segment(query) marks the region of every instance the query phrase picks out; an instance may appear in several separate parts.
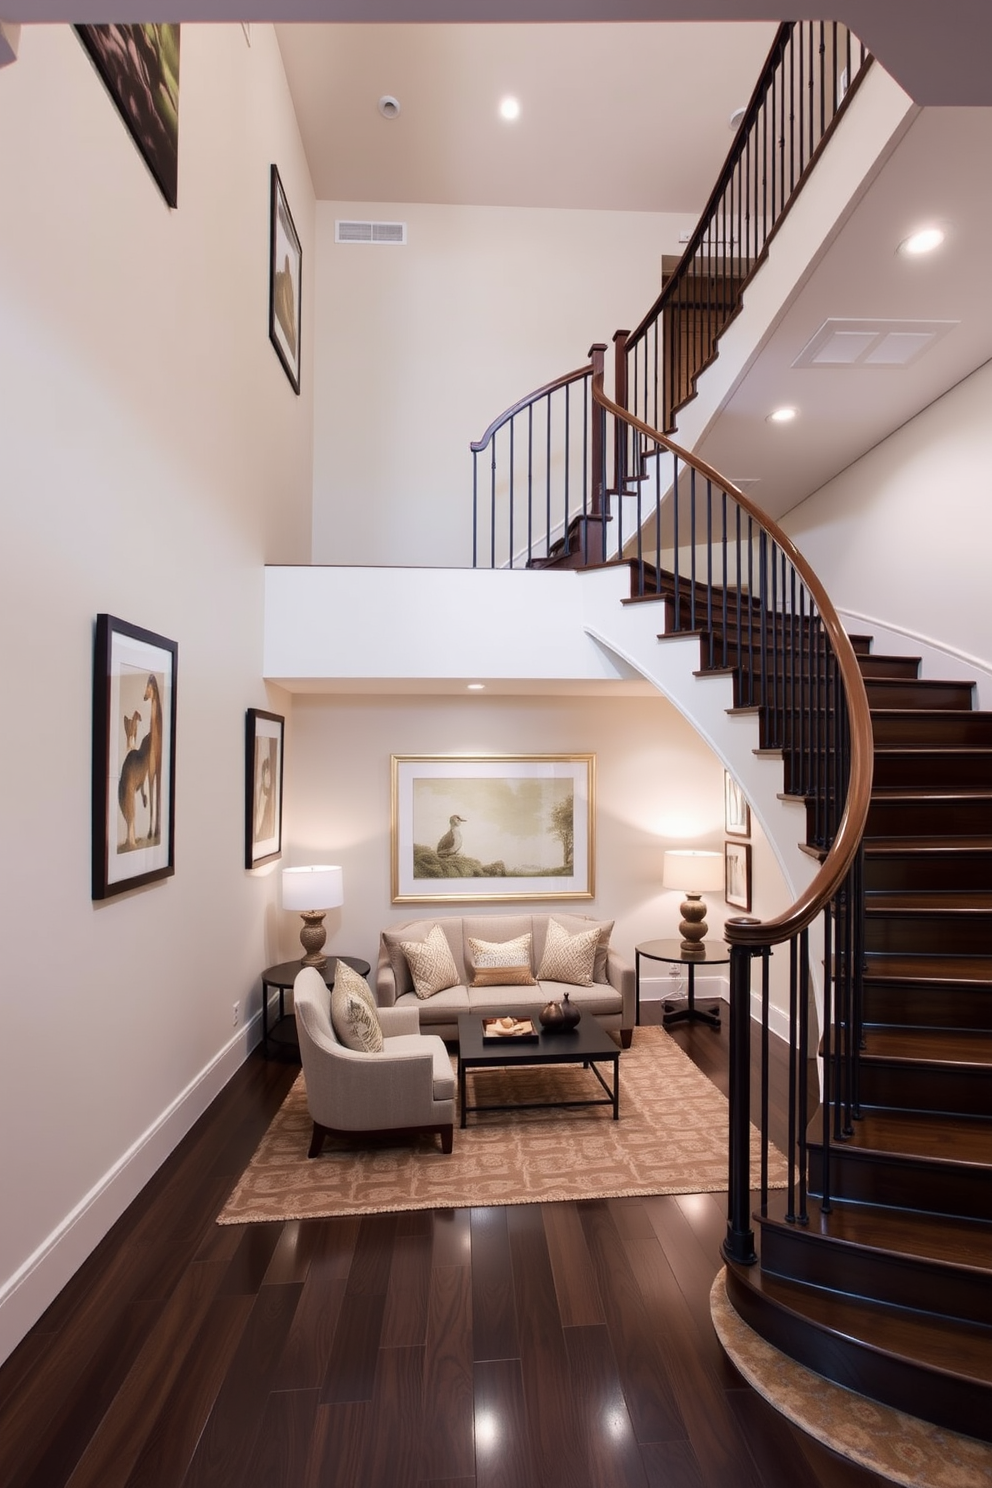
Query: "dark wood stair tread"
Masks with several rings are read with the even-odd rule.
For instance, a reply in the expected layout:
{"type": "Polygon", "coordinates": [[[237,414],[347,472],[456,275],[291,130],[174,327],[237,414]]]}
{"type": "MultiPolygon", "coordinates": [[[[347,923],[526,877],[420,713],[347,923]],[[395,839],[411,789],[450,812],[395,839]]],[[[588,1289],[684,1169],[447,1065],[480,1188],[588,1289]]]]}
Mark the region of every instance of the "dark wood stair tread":
{"type": "MultiPolygon", "coordinates": [[[[818,1199],[809,1198],[809,1225],[802,1228],[790,1223],[789,1229],[812,1235],[822,1235],[841,1245],[865,1247],[892,1255],[903,1255],[988,1274],[992,1288],[992,1223],[950,1216],[892,1210],[884,1207],[835,1201],[829,1212],[824,1213],[818,1199]]],[[[788,1224],[785,1218],[787,1203],[785,1193],[773,1191],[769,1196],[767,1216],[753,1216],[759,1225],[765,1222],[788,1224]]]]}
{"type": "MultiPolygon", "coordinates": [[[[773,1305],[877,1355],[905,1360],[923,1369],[956,1380],[977,1382],[992,1389],[992,1329],[977,1324],[951,1321],[932,1315],[802,1286],[795,1282],[753,1270],[756,1274],[743,1274],[743,1268],[735,1268],[735,1278],[773,1305]]],[[[736,1304],[736,1289],[730,1294],[736,1304]]]]}
{"type": "Polygon", "coordinates": [[[881,1028],[872,1026],[866,1030],[866,1045],[863,1056],[869,1059],[891,1059],[949,1065],[957,1067],[984,1068],[990,1071],[990,1090],[989,1113],[992,1117],[992,1033],[985,1031],[942,1029],[919,1030],[900,1028],[881,1028]]]}
{"type": "Polygon", "coordinates": [[[876,981],[881,980],[960,984],[967,983],[979,988],[992,988],[992,958],[983,956],[917,955],[878,953],[867,956],[866,976],[876,981]]]}
{"type": "Polygon", "coordinates": [[[958,835],[905,837],[889,836],[864,837],[864,853],[873,855],[917,853],[931,853],[956,854],[960,852],[976,853],[992,853],[992,835],[979,835],[973,836],[960,834],[958,835]]]}
{"type": "Polygon", "coordinates": [[[972,890],[951,891],[946,893],[910,890],[903,892],[870,891],[866,894],[865,905],[866,913],[909,914],[916,916],[954,912],[992,912],[992,891],[972,890]]]}
{"type": "MultiPolygon", "coordinates": [[[[862,1156],[871,1153],[963,1168],[989,1168],[989,1180],[992,1184],[992,1120],[953,1116],[943,1114],[880,1110],[869,1110],[853,1123],[853,1136],[833,1149],[842,1153],[856,1153],[862,1156]]],[[[810,1124],[810,1141],[818,1144],[822,1135],[822,1120],[818,1117],[810,1124]]]]}

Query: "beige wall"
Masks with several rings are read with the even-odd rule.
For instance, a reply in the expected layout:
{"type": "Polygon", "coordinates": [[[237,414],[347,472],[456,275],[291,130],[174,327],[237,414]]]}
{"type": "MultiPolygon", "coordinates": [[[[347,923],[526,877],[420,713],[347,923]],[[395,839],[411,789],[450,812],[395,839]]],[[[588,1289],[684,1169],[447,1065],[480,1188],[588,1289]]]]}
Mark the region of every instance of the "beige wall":
{"type": "Polygon", "coordinates": [[[275,950],[271,876],[243,870],[243,737],[245,708],[280,702],[261,682],[263,562],[308,559],[313,380],[306,337],[302,398],[295,397],[267,337],[269,164],[278,161],[304,245],[304,266],[312,261],[313,197],[273,33],[255,26],[250,50],[239,25],[182,29],[179,211],[169,212],[70,27],[25,28],[18,61],[0,74],[0,637],[6,706],[0,802],[3,924],[0,1188],[0,1358],[11,1348],[244,1054],[232,1009],[251,1015],[258,972],[275,950]],[[175,877],[100,903],[90,901],[90,746],[94,616],[104,610],[179,641],[175,877]]]}
{"type": "Polygon", "coordinates": [[[908,640],[934,644],[992,670],[992,610],[988,597],[988,555],[992,547],[992,427],[988,415],[992,396],[992,363],[987,363],[790,513],[782,522],[817,571],[837,607],[857,617],[857,629],[867,629],[875,619],[902,632],[908,640]]]}
{"type": "MultiPolygon", "coordinates": [[[[718,760],[679,713],[663,697],[371,696],[295,696],[292,758],[287,793],[289,863],[334,862],[344,866],[345,905],[327,915],[328,950],[376,961],[379,933],[388,924],[420,917],[423,907],[390,903],[390,755],[427,753],[595,753],[597,761],[596,899],[574,904],[575,910],[617,920],[613,942],[631,960],[638,940],[676,935],[681,895],[661,888],[662,854],[666,846],[695,846],[722,851],[724,839],[723,769],[718,760]]],[[[767,842],[754,825],[755,913],[768,915],[785,907],[783,880],[767,842]]],[[[708,896],[710,932],[717,939],[730,910],[719,893],[708,896]]],[[[282,949],[288,958],[298,946],[298,917],[284,912],[282,949]]],[[[458,905],[438,905],[437,913],[459,913],[458,905]]],[[[553,904],[535,902],[534,909],[553,908],[553,904]]]]}
{"type": "Polygon", "coordinates": [[[316,235],[315,377],[318,408],[314,450],[314,562],[468,566],[471,562],[472,461],[469,446],[501,411],[535,388],[582,364],[593,341],[609,342],[617,328],[634,329],[660,289],[661,254],[678,252],[678,231],[687,225],[684,215],[396,204],[319,202],[316,235]],[[405,221],[409,241],[404,248],[334,243],[336,218],[405,221]]]}

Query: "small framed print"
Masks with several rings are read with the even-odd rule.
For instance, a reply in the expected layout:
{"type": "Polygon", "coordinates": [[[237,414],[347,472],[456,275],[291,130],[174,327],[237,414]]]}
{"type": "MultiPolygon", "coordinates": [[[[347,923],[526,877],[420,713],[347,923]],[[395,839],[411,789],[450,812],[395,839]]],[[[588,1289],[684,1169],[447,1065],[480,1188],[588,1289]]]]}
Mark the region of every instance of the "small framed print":
{"type": "Polygon", "coordinates": [[[725,770],[725,830],[728,835],[746,837],[750,836],[750,808],[741,788],[728,771],[725,770]]]}
{"type": "Polygon", "coordinates": [[[751,877],[751,844],[735,841],[725,841],[725,903],[750,913],[752,892],[751,877]]]}
{"type": "Polygon", "coordinates": [[[295,393],[300,394],[300,350],[302,319],[302,250],[276,164],[272,164],[270,178],[270,267],[269,290],[269,334],[295,393]]]}
{"type": "Polygon", "coordinates": [[[246,714],[245,805],[245,868],[251,869],[281,857],[284,720],[283,716],[257,709],[248,709],[246,714]]]}
{"type": "Polygon", "coordinates": [[[176,705],[178,643],[103,613],[96,621],[94,678],[92,788],[92,899],[99,900],[174,874],[176,705]]]}

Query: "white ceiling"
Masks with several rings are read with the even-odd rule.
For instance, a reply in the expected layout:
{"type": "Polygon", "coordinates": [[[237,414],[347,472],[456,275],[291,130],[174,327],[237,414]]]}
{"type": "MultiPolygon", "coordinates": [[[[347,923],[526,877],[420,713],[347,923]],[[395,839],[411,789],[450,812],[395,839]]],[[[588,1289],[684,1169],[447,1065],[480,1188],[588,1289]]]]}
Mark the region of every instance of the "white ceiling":
{"type": "Polygon", "coordinates": [[[277,33],[316,193],[321,200],[433,203],[700,213],[731,143],[730,114],[747,103],[777,28],[768,22],[731,24],[422,25],[278,25],[277,33]],[[498,102],[509,93],[519,100],[522,114],[513,124],[499,118],[498,102]],[[401,114],[387,120],[376,109],[383,94],[400,100],[401,114]]]}

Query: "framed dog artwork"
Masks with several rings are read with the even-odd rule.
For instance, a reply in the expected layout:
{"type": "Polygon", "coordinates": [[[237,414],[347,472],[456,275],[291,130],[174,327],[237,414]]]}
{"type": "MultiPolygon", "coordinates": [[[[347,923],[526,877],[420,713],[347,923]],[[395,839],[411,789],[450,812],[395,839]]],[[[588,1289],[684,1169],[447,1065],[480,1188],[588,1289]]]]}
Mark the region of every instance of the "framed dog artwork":
{"type": "Polygon", "coordinates": [[[92,815],[92,898],[99,900],[174,874],[175,758],[178,643],[104,613],[96,618],[94,669],[92,815]]]}
{"type": "Polygon", "coordinates": [[[245,815],[245,868],[251,869],[281,857],[284,717],[252,707],[246,712],[245,815]]]}

